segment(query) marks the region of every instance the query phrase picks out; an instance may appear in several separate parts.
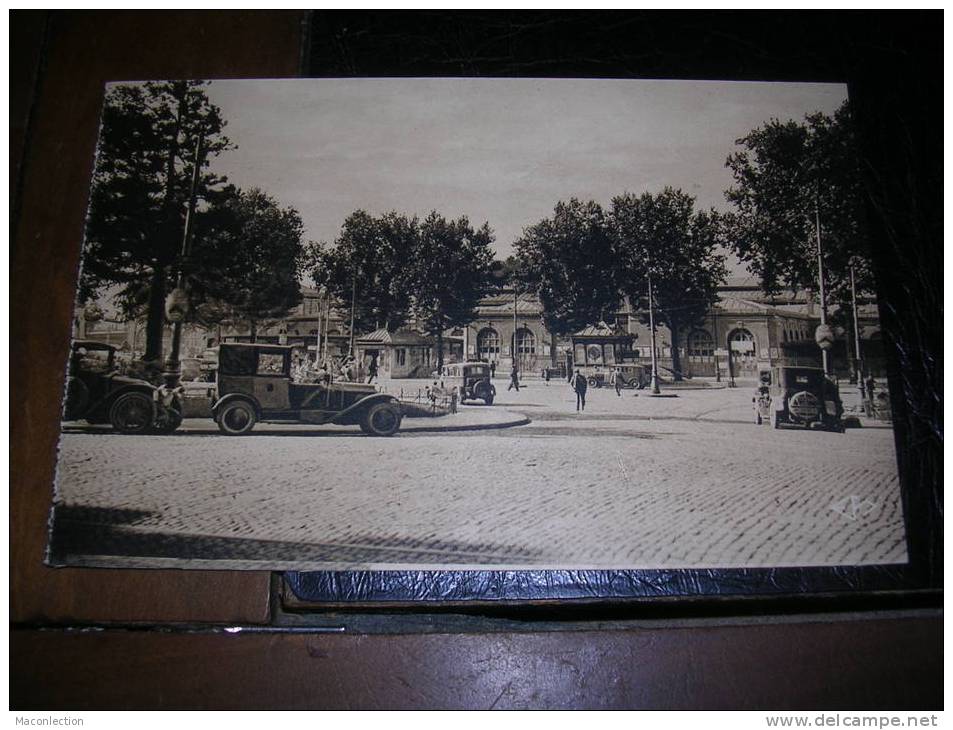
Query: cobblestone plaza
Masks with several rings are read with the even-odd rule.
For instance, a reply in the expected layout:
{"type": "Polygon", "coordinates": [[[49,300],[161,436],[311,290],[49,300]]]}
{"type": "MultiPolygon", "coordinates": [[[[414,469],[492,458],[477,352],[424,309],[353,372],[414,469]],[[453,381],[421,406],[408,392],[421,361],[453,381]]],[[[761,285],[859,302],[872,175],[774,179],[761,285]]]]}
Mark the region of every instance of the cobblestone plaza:
{"type": "Polygon", "coordinates": [[[575,397],[565,383],[532,381],[518,393],[501,389],[497,407],[528,416],[530,424],[491,430],[403,433],[391,438],[366,437],[355,429],[261,425],[252,435],[237,438],[218,435],[211,421],[187,420],[182,431],[172,436],[129,436],[68,424],[61,442],[52,557],[56,564],[284,569],[425,566],[626,568],[872,564],[905,562],[906,549],[892,429],[872,421],[842,434],[755,426],[749,388],[682,390],[673,398],[650,398],[645,392],[592,389],[585,412],[575,412],[575,397]]]}

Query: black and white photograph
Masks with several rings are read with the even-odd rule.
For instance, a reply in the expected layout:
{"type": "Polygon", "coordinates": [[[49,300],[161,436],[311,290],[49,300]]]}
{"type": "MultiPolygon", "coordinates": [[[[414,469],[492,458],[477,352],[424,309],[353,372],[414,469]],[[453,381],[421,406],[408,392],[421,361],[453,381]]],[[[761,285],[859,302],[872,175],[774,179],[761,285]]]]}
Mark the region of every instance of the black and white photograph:
{"type": "Polygon", "coordinates": [[[46,559],[53,566],[267,570],[680,569],[898,565],[908,560],[888,378],[891,360],[882,334],[847,87],[836,83],[497,78],[353,78],[278,80],[162,80],[110,83],[105,90],[79,276],[46,559]]]}

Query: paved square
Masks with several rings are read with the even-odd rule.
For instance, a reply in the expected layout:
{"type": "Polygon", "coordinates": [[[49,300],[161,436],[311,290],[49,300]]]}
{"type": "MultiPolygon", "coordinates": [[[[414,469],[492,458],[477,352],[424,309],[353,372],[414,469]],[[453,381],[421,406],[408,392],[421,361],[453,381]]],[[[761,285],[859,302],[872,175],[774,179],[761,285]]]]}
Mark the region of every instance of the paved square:
{"type": "Polygon", "coordinates": [[[746,567],[881,564],[907,561],[893,431],[873,421],[843,434],[772,428],[753,424],[750,388],[681,390],[673,398],[652,398],[642,392],[591,389],[586,410],[577,414],[574,395],[564,382],[531,381],[518,394],[501,387],[497,407],[526,414],[531,424],[498,430],[398,434],[391,438],[367,437],[355,429],[258,426],[250,437],[226,437],[211,432],[211,421],[189,420],[176,436],[126,436],[71,424],[62,438],[51,559],[56,564],[284,569],[441,567],[572,568],[746,567]]]}

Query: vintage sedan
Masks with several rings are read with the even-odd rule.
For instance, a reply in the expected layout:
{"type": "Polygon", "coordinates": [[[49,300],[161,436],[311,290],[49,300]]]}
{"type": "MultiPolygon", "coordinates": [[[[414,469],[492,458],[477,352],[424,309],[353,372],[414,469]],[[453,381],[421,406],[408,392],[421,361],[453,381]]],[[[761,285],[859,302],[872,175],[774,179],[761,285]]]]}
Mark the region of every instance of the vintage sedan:
{"type": "Polygon", "coordinates": [[[67,421],[84,420],[93,424],[109,423],[119,432],[129,434],[143,434],[151,432],[170,432],[175,430],[181,421],[178,416],[180,405],[174,393],[165,393],[146,380],[121,374],[116,359],[116,348],[108,344],[90,340],[74,340],[72,344],[63,417],[67,421]]]}
{"type": "Polygon", "coordinates": [[[222,432],[229,435],[249,434],[257,422],[358,425],[367,435],[390,436],[399,430],[402,414],[399,402],[392,396],[378,392],[373,385],[329,380],[315,383],[295,383],[291,376],[292,347],[287,346],[251,343],[225,343],[219,346],[215,403],[211,407],[211,414],[222,432]]]}
{"type": "Polygon", "coordinates": [[[785,425],[792,425],[812,429],[844,432],[843,416],[844,411],[837,384],[819,367],[781,366],[760,373],[758,389],[753,399],[757,422],[762,423],[766,414],[772,427],[778,429],[785,425]]]}
{"type": "Polygon", "coordinates": [[[482,400],[487,405],[492,405],[496,394],[496,390],[490,379],[491,372],[489,364],[481,361],[470,361],[472,362],[456,363],[445,366],[443,381],[445,388],[459,387],[461,405],[468,400],[482,400]]]}

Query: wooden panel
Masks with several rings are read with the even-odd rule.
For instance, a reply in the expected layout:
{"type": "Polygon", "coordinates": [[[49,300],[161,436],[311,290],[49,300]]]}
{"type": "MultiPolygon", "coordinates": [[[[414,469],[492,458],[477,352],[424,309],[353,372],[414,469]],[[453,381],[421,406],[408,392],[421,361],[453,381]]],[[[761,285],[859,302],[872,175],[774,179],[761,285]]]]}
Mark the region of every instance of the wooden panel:
{"type": "MultiPolygon", "coordinates": [[[[192,572],[47,569],[42,563],[59,425],[60,407],[80,249],[104,82],[108,80],[195,77],[289,77],[297,74],[303,12],[109,12],[51,12],[47,50],[24,163],[22,196],[11,255],[11,459],[11,562],[12,620],[22,622],[49,621],[266,621],[270,575],[263,573],[192,572]]],[[[13,63],[30,63],[30,54],[25,51],[13,63]]]]}
{"type": "Polygon", "coordinates": [[[230,635],[135,633],[81,633],[14,631],[11,640],[12,709],[152,709],[195,708],[240,709],[471,708],[812,709],[913,709],[925,711],[942,706],[940,645],[941,619],[935,616],[921,618],[574,632],[349,636],[321,634],[230,635]]]}

